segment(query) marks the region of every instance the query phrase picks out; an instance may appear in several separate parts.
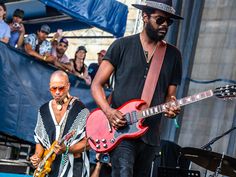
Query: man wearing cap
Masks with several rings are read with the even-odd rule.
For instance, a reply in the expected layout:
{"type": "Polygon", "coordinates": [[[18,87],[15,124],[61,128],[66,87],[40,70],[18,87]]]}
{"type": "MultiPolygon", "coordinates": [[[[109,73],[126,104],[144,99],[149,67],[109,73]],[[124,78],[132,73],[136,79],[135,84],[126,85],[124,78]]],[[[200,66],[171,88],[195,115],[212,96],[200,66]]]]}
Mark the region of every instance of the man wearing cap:
{"type": "MultiPolygon", "coordinates": [[[[155,52],[159,50],[163,45],[167,47],[164,53],[163,61],[157,84],[154,88],[153,96],[150,103],[150,107],[161,104],[168,101],[175,101],[176,88],[181,82],[182,71],[181,62],[182,58],[179,50],[173,46],[163,41],[165,37],[169,27],[173,21],[171,19],[182,19],[182,17],[178,16],[172,6],[172,0],[149,0],[142,4],[133,4],[134,7],[142,10],[143,28],[141,33],[118,39],[110,46],[103,60],[93,81],[91,88],[92,95],[96,102],[102,110],[110,123],[115,129],[119,129],[128,125],[123,113],[116,109],[129,101],[133,99],[141,99],[142,93],[150,66],[152,62],[156,63],[157,58],[155,52]],[[111,108],[106,99],[103,87],[113,72],[115,76],[115,83],[112,97],[111,108]]],[[[112,177],[145,177],[149,176],[152,161],[155,157],[155,153],[158,148],[160,140],[160,126],[161,114],[147,118],[143,123],[148,129],[146,133],[140,137],[135,139],[124,139],[110,152],[112,167],[112,177]]],[[[163,108],[165,117],[173,118],[181,111],[178,106],[171,105],[163,108]]],[[[157,71],[153,70],[151,75],[155,75],[157,71]]]]}
{"type": "Polygon", "coordinates": [[[16,9],[13,14],[12,22],[9,24],[11,31],[11,36],[9,40],[9,44],[10,46],[20,48],[22,45],[24,40],[25,30],[23,23],[22,23],[24,15],[24,11],[20,9],[16,9]]]}
{"type": "Polygon", "coordinates": [[[88,68],[89,75],[90,75],[92,80],[93,80],[95,76],[100,64],[101,64],[102,60],[106,53],[106,50],[102,49],[104,50],[101,50],[101,51],[97,53],[98,57],[97,61],[99,62],[95,63],[91,63],[88,68]]]}
{"type": "Polygon", "coordinates": [[[32,56],[38,59],[43,60],[47,62],[54,62],[55,59],[56,58],[51,55],[51,48],[52,50],[51,44],[47,39],[48,35],[50,32],[50,27],[47,25],[45,24],[41,26],[41,27],[37,32],[37,34],[30,34],[25,38],[24,43],[24,48],[27,53],[32,56]]]}
{"type": "Polygon", "coordinates": [[[61,38],[59,42],[56,47],[57,48],[52,48],[52,54],[55,58],[54,65],[66,71],[66,70],[71,71],[72,67],[72,66],[69,59],[66,55],[65,53],[68,47],[69,42],[68,41],[65,37],[61,38]]]}

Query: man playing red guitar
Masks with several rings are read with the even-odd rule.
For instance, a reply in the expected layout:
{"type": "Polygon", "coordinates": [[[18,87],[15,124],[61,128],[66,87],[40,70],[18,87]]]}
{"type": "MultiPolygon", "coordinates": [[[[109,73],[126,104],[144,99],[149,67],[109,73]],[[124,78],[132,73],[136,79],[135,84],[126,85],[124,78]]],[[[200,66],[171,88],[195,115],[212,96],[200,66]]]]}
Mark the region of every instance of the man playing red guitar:
{"type": "MultiPolygon", "coordinates": [[[[171,0],[150,0],[143,4],[133,4],[133,6],[141,10],[144,24],[143,30],[141,33],[118,39],[110,46],[101,64],[92,84],[92,95],[101,109],[105,114],[111,125],[117,129],[126,126],[127,121],[122,113],[116,109],[128,101],[141,98],[142,93],[150,64],[153,60],[153,55],[161,42],[165,38],[169,26],[173,23],[172,19],[182,19],[182,17],[176,15],[171,0]],[[112,97],[111,108],[106,99],[103,87],[113,72],[115,76],[115,84],[112,97]]],[[[156,150],[159,145],[159,129],[161,116],[154,116],[145,120],[143,124],[149,127],[148,131],[142,136],[136,139],[124,139],[110,152],[112,167],[112,177],[148,177],[152,161],[156,150]]],[[[156,105],[168,101],[175,100],[176,88],[181,82],[182,71],[181,62],[182,57],[178,49],[171,45],[167,44],[164,60],[161,69],[158,81],[151,102],[150,106],[156,105]]],[[[171,118],[175,117],[180,111],[180,107],[173,106],[166,108],[165,116],[171,118]]]]}
{"type": "Polygon", "coordinates": [[[83,151],[86,145],[85,130],[85,124],[89,111],[78,98],[74,97],[69,94],[70,85],[68,77],[66,73],[59,70],[54,72],[51,76],[49,85],[51,94],[53,99],[46,103],[41,106],[39,110],[38,115],[37,123],[35,129],[35,136],[36,146],[35,153],[30,159],[33,165],[37,168],[34,176],[37,177],[45,176],[46,175],[41,175],[39,166],[40,166],[45,157],[43,157],[44,152],[52,148],[56,156],[55,160],[50,160],[51,165],[43,165],[44,169],[49,167],[51,170],[47,176],[50,177],[89,177],[89,171],[85,171],[87,165],[87,170],[89,170],[89,162],[87,157],[83,151]],[[66,135],[73,131],[75,131],[74,135],[66,142],[60,143],[56,142],[54,148],[53,146],[55,141],[61,141],[66,135]],[[82,152],[85,155],[81,155],[82,152]]]}

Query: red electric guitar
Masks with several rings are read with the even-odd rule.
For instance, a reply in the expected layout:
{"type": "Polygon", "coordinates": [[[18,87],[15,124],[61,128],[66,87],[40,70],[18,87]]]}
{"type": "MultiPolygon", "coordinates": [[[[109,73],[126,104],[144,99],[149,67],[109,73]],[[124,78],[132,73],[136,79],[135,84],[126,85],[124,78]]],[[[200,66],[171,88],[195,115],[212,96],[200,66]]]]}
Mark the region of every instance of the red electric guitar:
{"type": "Polygon", "coordinates": [[[127,121],[127,126],[117,130],[112,127],[109,122],[105,115],[101,109],[97,109],[92,112],[88,118],[86,124],[86,134],[90,145],[92,149],[93,149],[97,152],[102,153],[110,151],[117,146],[122,139],[129,138],[136,138],[141,136],[148,130],[148,126],[143,126],[142,123],[144,119],[154,115],[159,114],[164,112],[167,106],[175,105],[182,106],[202,100],[213,96],[214,95],[220,98],[229,98],[236,97],[236,85],[227,86],[223,87],[219,87],[214,90],[210,90],[180,99],[174,102],[170,102],[149,108],[148,109],[140,110],[140,107],[146,103],[142,100],[132,100],[128,102],[121,106],[118,110],[125,114],[125,117],[127,121]]]}

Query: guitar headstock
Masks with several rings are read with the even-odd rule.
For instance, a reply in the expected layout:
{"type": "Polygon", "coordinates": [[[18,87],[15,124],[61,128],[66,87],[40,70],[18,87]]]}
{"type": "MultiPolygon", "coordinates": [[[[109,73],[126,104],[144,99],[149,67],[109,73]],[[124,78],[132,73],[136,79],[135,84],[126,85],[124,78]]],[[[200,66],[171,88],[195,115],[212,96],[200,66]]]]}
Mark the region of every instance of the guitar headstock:
{"type": "Polygon", "coordinates": [[[234,97],[236,97],[236,85],[225,85],[227,86],[219,87],[218,87],[213,91],[215,96],[219,98],[230,99],[234,97]]]}

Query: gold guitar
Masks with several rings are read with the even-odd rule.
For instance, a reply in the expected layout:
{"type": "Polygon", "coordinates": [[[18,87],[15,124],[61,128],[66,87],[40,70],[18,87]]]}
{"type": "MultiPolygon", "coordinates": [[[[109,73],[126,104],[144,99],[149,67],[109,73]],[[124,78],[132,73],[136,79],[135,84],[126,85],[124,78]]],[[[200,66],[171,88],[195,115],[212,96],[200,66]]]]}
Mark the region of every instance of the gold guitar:
{"type": "Polygon", "coordinates": [[[34,172],[33,177],[45,177],[51,170],[51,166],[56,157],[56,155],[53,150],[55,145],[58,143],[60,145],[66,141],[67,141],[74,135],[75,131],[75,129],[67,134],[58,142],[59,141],[54,141],[50,148],[45,150],[43,154],[43,158],[34,172]]]}

